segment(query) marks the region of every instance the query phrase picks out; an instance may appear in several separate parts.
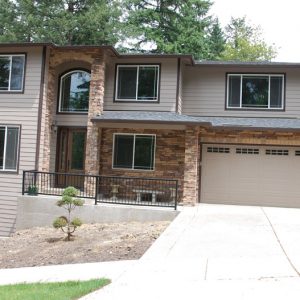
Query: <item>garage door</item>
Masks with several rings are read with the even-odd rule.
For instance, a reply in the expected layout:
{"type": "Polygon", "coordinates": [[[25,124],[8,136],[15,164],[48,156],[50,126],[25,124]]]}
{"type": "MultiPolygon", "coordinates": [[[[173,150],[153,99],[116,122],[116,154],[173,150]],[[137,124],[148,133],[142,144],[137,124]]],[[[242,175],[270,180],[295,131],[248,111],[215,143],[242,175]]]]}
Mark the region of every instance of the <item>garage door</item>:
{"type": "Polygon", "coordinates": [[[241,204],[248,205],[282,206],[289,207],[300,207],[300,148],[278,147],[253,147],[234,145],[203,145],[202,150],[201,177],[201,194],[200,202],[207,203],[241,204]]]}

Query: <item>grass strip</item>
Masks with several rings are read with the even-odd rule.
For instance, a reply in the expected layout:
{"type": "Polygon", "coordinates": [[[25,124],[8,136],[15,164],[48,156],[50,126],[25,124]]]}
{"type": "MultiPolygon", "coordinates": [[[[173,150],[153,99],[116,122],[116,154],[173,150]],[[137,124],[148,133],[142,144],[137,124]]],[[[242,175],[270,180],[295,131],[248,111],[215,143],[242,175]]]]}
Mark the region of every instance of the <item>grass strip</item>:
{"type": "Polygon", "coordinates": [[[102,287],[110,283],[110,280],[102,278],[103,279],[96,279],[85,281],[69,281],[65,282],[45,283],[20,284],[0,286],[0,299],[3,300],[70,300],[77,299],[102,287]]]}

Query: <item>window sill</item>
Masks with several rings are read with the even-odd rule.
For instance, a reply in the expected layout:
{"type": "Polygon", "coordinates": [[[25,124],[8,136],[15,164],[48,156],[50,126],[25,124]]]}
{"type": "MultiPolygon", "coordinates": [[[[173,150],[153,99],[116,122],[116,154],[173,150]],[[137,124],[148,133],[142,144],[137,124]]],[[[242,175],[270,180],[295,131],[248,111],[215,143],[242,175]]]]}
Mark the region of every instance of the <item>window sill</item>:
{"type": "Polygon", "coordinates": [[[0,174],[6,174],[19,175],[19,172],[16,170],[8,171],[10,170],[0,170],[0,174]]]}
{"type": "Polygon", "coordinates": [[[17,90],[19,91],[8,90],[10,91],[6,90],[8,91],[1,90],[0,93],[1,94],[24,94],[24,90],[19,90],[21,91],[17,90]]]}
{"type": "Polygon", "coordinates": [[[147,103],[151,104],[155,104],[159,103],[159,102],[158,98],[157,100],[128,100],[114,99],[114,102],[123,103],[143,103],[143,104],[147,103]]]}
{"type": "Polygon", "coordinates": [[[285,108],[261,108],[255,107],[257,108],[252,107],[254,108],[251,108],[247,107],[249,108],[244,107],[240,108],[236,107],[237,108],[231,107],[226,107],[225,110],[238,111],[268,111],[277,112],[275,111],[280,112],[285,111],[285,108]]]}
{"type": "Polygon", "coordinates": [[[58,111],[57,114],[62,115],[88,115],[88,112],[73,112],[75,111],[69,112],[62,112],[58,111]]]}
{"type": "Polygon", "coordinates": [[[112,167],[112,170],[123,171],[138,172],[153,172],[156,170],[154,169],[150,170],[146,169],[138,169],[126,168],[122,168],[112,167]]]}

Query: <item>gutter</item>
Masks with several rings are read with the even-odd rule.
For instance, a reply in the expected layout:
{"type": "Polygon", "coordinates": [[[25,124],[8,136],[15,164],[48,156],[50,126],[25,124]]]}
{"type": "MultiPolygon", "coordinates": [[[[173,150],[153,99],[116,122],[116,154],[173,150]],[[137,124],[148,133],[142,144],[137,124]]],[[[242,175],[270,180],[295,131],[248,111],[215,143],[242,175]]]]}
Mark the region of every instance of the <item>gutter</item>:
{"type": "Polygon", "coordinates": [[[234,125],[230,126],[222,125],[217,125],[213,126],[212,124],[212,128],[218,130],[224,130],[228,129],[233,130],[241,130],[239,131],[245,130],[264,131],[272,131],[291,132],[296,132],[300,131],[300,128],[292,128],[288,127],[284,128],[280,127],[265,127],[241,125],[234,125]]]}
{"type": "Polygon", "coordinates": [[[193,125],[207,126],[211,127],[213,123],[209,122],[205,122],[185,121],[178,121],[156,120],[145,120],[119,119],[104,119],[92,118],[91,121],[97,123],[126,123],[145,124],[160,124],[179,125],[193,125]]]}
{"type": "Polygon", "coordinates": [[[242,130],[265,131],[270,131],[291,132],[299,132],[300,128],[291,128],[269,127],[265,127],[242,125],[213,125],[213,123],[208,121],[182,121],[176,120],[178,121],[158,120],[143,120],[121,119],[100,119],[95,117],[90,120],[95,123],[110,123],[110,124],[114,123],[121,124],[125,123],[144,124],[157,124],[180,125],[189,125],[209,127],[216,130],[237,130],[242,131],[242,130]]]}

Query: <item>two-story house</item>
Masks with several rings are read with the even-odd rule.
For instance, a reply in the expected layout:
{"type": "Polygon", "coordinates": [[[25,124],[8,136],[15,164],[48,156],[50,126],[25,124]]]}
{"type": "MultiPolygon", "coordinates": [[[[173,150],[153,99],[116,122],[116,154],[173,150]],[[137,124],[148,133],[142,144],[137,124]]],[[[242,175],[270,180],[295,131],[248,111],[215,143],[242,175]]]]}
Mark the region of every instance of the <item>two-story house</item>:
{"type": "Polygon", "coordinates": [[[300,158],[300,63],[268,63],[196,62],[191,55],[172,55],[120,54],[111,46],[56,46],[52,44],[1,44],[0,53],[0,235],[5,236],[13,233],[16,215],[17,197],[23,192],[33,187],[41,194],[55,194],[68,185],[74,185],[87,195],[93,193],[105,200],[118,200],[127,204],[129,199],[145,203],[178,201],[183,204],[214,203],[300,207],[300,190],[298,169],[300,158]],[[167,185],[170,179],[176,181],[176,186],[167,185]]]}

